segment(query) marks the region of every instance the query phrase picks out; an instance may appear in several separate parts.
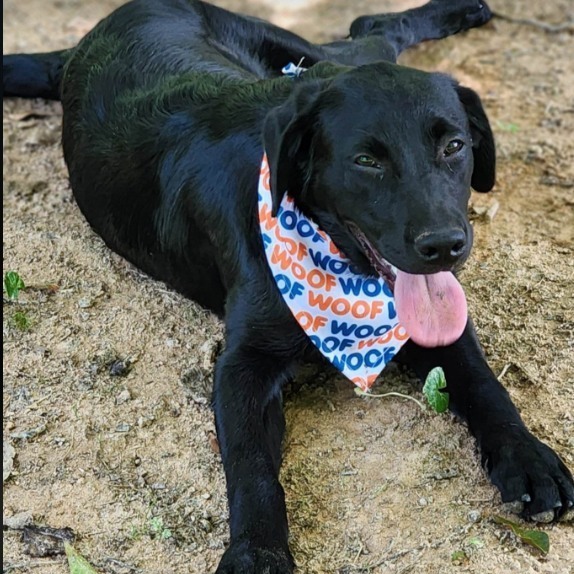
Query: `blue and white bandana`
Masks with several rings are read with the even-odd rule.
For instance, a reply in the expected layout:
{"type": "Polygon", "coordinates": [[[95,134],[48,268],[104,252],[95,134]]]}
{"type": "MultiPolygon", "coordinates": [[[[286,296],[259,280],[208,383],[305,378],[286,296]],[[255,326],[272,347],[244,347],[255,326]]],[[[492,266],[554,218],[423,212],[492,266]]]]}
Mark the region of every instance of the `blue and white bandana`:
{"type": "Polygon", "coordinates": [[[272,216],[272,200],[270,188],[270,173],[266,154],[261,166],[258,190],[260,227],[267,260],[279,290],[296,320],[322,354],[349,379],[364,391],[368,391],[382,370],[409,338],[397,316],[393,295],[383,278],[361,275],[338,249],[327,234],[297,210],[291,198],[285,194],[276,218],[272,216]]]}

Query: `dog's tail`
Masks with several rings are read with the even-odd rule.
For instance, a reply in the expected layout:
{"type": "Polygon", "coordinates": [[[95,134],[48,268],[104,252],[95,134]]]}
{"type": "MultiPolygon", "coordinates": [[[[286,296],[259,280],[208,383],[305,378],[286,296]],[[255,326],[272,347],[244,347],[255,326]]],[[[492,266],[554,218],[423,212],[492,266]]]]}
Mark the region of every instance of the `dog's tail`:
{"type": "Polygon", "coordinates": [[[63,74],[63,67],[71,54],[71,50],[61,50],[53,52],[29,54],[13,54],[3,56],[3,97],[43,98],[53,100],[60,100],[60,91],[63,74]]]}

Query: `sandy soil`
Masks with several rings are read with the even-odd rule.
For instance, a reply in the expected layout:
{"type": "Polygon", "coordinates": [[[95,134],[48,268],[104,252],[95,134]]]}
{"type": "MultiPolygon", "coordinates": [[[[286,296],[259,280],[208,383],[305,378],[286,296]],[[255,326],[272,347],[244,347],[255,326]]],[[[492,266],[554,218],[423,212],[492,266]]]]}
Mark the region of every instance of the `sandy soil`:
{"type": "MultiPolygon", "coordinates": [[[[15,450],[14,469],[2,488],[4,517],[30,511],[36,524],[72,528],[78,536],[76,547],[101,571],[114,574],[211,573],[228,540],[223,473],[213,439],[214,423],[207,403],[214,360],[224,336],[220,322],[111,254],[82,218],[71,196],[59,143],[61,112],[59,103],[4,101],[4,271],[16,270],[29,286],[16,303],[4,303],[4,354],[3,437],[15,450]],[[116,360],[131,361],[129,372],[112,366],[116,360]]],[[[499,19],[485,28],[415,49],[401,60],[410,65],[449,72],[481,93],[498,139],[499,169],[495,192],[472,198],[476,249],[461,278],[489,361],[503,379],[531,428],[574,466],[574,69],[572,29],[554,34],[499,19]]],[[[498,495],[482,472],[466,429],[448,416],[424,414],[411,400],[357,398],[348,382],[329,374],[311,371],[294,384],[287,398],[288,432],[283,476],[292,530],[292,548],[302,573],[537,573],[572,574],[574,561],[574,532],[571,524],[544,526],[552,543],[547,558],[520,543],[492,518],[503,513],[498,495]],[[452,553],[463,550],[467,558],[453,563],[452,553]]],[[[118,2],[110,0],[7,0],[4,4],[4,51],[42,51],[70,46],[118,2]]],[[[416,4],[389,0],[292,2],[221,0],[217,3],[265,17],[319,41],[344,35],[353,15],[416,4]]],[[[34,558],[25,554],[19,531],[4,530],[4,572],[67,573],[64,558],[34,558]]],[[[573,10],[569,0],[492,0],[491,7],[504,14],[558,24],[573,10]]],[[[398,390],[420,398],[420,388],[411,385],[408,376],[393,369],[381,379],[379,391],[398,390]]]]}

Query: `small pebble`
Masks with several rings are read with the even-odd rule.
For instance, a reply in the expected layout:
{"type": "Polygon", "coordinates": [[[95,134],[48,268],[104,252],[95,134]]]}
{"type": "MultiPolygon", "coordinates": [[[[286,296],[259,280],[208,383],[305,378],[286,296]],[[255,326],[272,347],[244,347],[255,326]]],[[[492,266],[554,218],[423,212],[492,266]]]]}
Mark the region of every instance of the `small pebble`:
{"type": "Polygon", "coordinates": [[[115,431],[116,429],[116,432],[128,432],[130,429],[131,428],[129,424],[124,422],[117,424],[115,431]]]}
{"type": "Polygon", "coordinates": [[[130,400],[131,400],[131,395],[129,391],[130,390],[124,389],[116,396],[116,405],[120,405],[130,400]]]}
{"type": "Polygon", "coordinates": [[[421,496],[418,501],[419,506],[424,507],[428,505],[428,501],[426,498],[422,497],[421,496]]]}
{"type": "Polygon", "coordinates": [[[3,516],[3,525],[5,528],[12,529],[20,530],[24,528],[28,524],[32,523],[33,517],[31,511],[26,511],[14,515],[9,517],[3,516]]]}
{"type": "Polygon", "coordinates": [[[131,368],[131,364],[129,360],[125,360],[117,359],[110,364],[109,369],[109,374],[112,376],[121,377],[126,376],[130,372],[131,368]]]}
{"type": "Polygon", "coordinates": [[[475,523],[479,522],[481,518],[481,512],[478,510],[471,510],[468,514],[468,518],[470,522],[475,523]]]}

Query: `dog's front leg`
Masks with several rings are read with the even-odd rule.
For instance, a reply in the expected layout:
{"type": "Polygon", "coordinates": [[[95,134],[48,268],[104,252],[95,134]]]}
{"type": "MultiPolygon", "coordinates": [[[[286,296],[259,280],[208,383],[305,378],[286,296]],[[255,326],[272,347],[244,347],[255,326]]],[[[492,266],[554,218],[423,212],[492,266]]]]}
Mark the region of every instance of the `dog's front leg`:
{"type": "Polygon", "coordinates": [[[288,574],[293,572],[294,564],[288,548],[288,532],[284,493],[278,479],[284,423],[280,394],[280,387],[287,374],[287,365],[282,361],[259,352],[246,343],[236,344],[232,338],[216,366],[214,401],[217,432],[226,476],[230,516],[230,544],[217,569],[217,574],[288,574]]]}
{"type": "Polygon", "coordinates": [[[500,490],[503,502],[511,503],[525,518],[545,522],[571,514],[570,510],[574,505],[574,482],[571,473],[554,451],[531,434],[526,428],[508,394],[488,366],[478,342],[472,323],[469,321],[461,338],[452,345],[433,349],[423,348],[411,342],[406,344],[401,357],[423,380],[431,368],[438,366],[444,368],[450,400],[450,407],[453,412],[466,420],[472,433],[476,437],[481,453],[483,463],[492,481],[500,490]]]}

